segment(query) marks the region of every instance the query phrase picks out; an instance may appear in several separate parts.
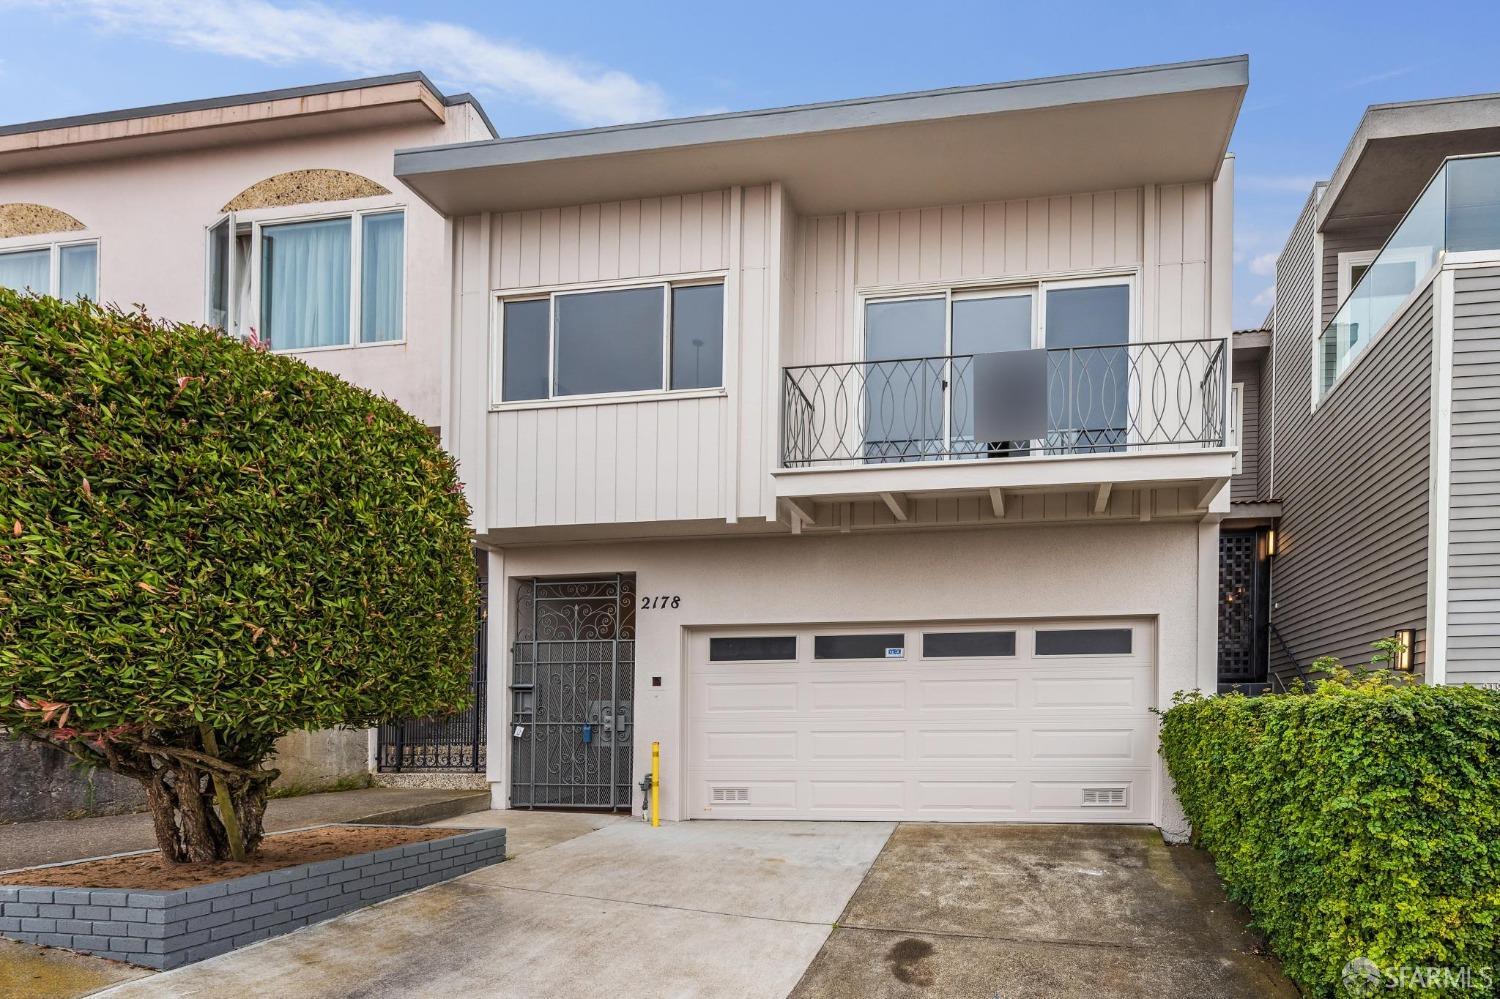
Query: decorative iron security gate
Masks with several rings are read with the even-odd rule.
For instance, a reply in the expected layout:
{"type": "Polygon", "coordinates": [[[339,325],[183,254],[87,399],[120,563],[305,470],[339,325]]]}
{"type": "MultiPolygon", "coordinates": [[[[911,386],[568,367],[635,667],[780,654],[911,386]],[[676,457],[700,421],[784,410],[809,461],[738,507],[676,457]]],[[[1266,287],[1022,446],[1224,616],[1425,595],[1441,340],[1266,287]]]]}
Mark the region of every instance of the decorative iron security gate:
{"type": "Polygon", "coordinates": [[[635,577],[618,575],[602,578],[521,582],[516,603],[517,639],[513,648],[511,695],[512,780],[510,805],[519,808],[630,809],[631,801],[635,627],[635,577]]]}
{"type": "Polygon", "coordinates": [[[1221,531],[1219,569],[1218,676],[1219,683],[1256,683],[1267,679],[1267,653],[1266,640],[1269,603],[1269,566],[1261,551],[1261,532],[1256,530],[1221,531]]]}
{"type": "Polygon", "coordinates": [[[380,725],[377,731],[377,769],[381,772],[455,772],[484,773],[486,768],[487,654],[487,579],[480,577],[479,621],[476,633],[470,681],[471,703],[468,709],[444,716],[404,720],[380,725]]]}

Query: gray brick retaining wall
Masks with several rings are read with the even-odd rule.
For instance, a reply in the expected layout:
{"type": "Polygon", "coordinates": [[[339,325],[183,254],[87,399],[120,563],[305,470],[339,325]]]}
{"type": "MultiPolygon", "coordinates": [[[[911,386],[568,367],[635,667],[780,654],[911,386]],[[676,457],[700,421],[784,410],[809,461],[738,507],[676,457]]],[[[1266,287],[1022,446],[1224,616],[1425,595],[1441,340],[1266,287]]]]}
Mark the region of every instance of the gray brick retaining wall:
{"type": "Polygon", "coordinates": [[[339,859],[301,865],[176,891],[0,886],[0,936],[38,945],[60,947],[163,970],[189,964],[499,862],[504,859],[505,829],[482,829],[339,859]]]}

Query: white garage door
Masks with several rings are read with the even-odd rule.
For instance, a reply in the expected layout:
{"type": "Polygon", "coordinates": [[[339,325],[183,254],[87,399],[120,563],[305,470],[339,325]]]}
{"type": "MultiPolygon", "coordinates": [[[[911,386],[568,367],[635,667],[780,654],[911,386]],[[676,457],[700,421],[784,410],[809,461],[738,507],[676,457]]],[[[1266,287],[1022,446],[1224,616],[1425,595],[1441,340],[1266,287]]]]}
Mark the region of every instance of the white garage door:
{"type": "Polygon", "coordinates": [[[1149,822],[1157,725],[1152,713],[1154,635],[1149,621],[1000,623],[797,629],[766,628],[693,634],[688,672],[688,815],[699,818],[893,819],[946,821],[1149,822]]]}

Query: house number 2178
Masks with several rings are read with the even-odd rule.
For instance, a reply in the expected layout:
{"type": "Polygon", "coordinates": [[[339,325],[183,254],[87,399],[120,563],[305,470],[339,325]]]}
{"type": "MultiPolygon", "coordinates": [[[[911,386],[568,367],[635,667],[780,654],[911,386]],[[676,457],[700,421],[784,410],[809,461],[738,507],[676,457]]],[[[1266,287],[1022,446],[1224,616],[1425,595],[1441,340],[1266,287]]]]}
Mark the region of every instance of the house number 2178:
{"type": "Polygon", "coordinates": [[[681,597],[677,595],[663,595],[659,596],[642,596],[641,608],[646,610],[659,609],[679,609],[681,597]]]}

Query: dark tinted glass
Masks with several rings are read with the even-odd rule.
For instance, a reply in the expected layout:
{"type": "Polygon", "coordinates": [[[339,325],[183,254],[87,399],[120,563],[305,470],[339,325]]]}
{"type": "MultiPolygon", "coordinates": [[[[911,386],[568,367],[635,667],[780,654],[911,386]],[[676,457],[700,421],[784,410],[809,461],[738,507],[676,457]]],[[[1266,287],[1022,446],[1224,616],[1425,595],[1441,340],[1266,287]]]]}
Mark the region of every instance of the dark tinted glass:
{"type": "Polygon", "coordinates": [[[550,304],[546,299],[505,303],[503,317],[503,356],[502,401],[541,399],[548,397],[548,343],[550,304]]]}
{"type": "Polygon", "coordinates": [[[556,296],[556,396],[663,389],[663,332],[665,296],[662,288],[656,287],[556,296]]]}
{"type": "Polygon", "coordinates": [[[673,288],[672,330],[671,389],[709,388],[722,386],[723,284],[714,284],[673,288]]]}
{"type": "Polygon", "coordinates": [[[1122,655],[1132,653],[1132,630],[1127,628],[1117,629],[1084,629],[1037,631],[1036,636],[1036,655],[1122,655]]]}
{"type": "Polygon", "coordinates": [[[904,650],[905,634],[896,633],[892,634],[840,635],[814,636],[814,654],[816,659],[884,659],[888,649],[897,648],[904,650]]]}
{"type": "Polygon", "coordinates": [[[1016,634],[1012,631],[977,631],[952,633],[929,633],[923,635],[923,655],[927,657],[976,657],[1015,656],[1016,634]]]}
{"type": "Polygon", "coordinates": [[[796,656],[796,638],[792,636],[777,636],[773,637],[739,637],[711,638],[709,644],[709,660],[715,662],[742,661],[775,661],[794,660],[796,656]]]}

